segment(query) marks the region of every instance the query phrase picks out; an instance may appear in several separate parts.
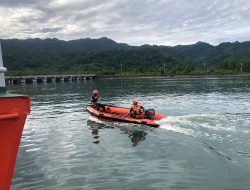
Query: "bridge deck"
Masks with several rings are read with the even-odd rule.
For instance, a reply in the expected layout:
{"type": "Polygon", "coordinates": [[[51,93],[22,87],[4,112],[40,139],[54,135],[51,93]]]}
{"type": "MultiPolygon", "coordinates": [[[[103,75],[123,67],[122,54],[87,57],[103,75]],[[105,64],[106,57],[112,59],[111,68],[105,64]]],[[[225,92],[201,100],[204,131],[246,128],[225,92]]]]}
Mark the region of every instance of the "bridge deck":
{"type": "Polygon", "coordinates": [[[25,83],[29,83],[38,82],[36,83],[48,82],[57,81],[55,82],[65,81],[69,81],[86,80],[92,80],[96,78],[98,76],[94,74],[86,74],[84,75],[46,75],[28,76],[6,76],[5,78],[6,84],[14,84],[25,83]]]}

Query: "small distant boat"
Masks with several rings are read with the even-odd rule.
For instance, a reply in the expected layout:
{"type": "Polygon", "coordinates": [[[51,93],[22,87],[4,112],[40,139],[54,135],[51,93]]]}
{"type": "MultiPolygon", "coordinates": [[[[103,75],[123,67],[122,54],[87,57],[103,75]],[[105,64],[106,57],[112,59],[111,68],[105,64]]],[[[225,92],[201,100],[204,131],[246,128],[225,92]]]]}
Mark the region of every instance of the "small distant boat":
{"type": "Polygon", "coordinates": [[[87,109],[93,117],[97,118],[97,119],[109,122],[122,122],[138,124],[145,125],[152,127],[159,127],[159,124],[156,122],[158,121],[166,117],[166,116],[156,112],[154,111],[156,110],[152,109],[145,110],[145,114],[143,118],[141,119],[136,119],[129,116],[129,113],[130,109],[126,108],[118,107],[110,105],[105,105],[106,111],[107,112],[104,112],[97,110],[94,106],[90,105],[86,107],[88,108],[87,109]]]}

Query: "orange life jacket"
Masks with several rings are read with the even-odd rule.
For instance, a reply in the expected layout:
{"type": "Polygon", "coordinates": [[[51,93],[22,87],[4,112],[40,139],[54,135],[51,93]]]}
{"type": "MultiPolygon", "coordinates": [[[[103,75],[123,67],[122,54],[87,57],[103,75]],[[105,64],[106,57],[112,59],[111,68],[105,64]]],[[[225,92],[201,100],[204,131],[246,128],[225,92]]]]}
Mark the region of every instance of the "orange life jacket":
{"type": "Polygon", "coordinates": [[[143,117],[142,110],[142,106],[138,104],[139,105],[133,105],[132,107],[132,111],[135,115],[136,118],[142,118],[143,117]]]}

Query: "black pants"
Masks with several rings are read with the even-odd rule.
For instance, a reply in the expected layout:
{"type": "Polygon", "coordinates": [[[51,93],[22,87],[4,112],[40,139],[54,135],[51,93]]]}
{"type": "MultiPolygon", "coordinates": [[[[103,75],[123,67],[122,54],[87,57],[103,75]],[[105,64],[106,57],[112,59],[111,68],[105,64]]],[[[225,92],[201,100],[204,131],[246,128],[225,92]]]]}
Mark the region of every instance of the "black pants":
{"type": "Polygon", "coordinates": [[[140,113],[141,114],[137,114],[133,112],[132,112],[129,114],[131,118],[138,119],[143,119],[143,115],[140,113]]]}
{"type": "Polygon", "coordinates": [[[132,112],[128,115],[132,118],[136,118],[136,115],[132,112]]]}
{"type": "Polygon", "coordinates": [[[97,109],[97,110],[101,111],[100,108],[102,108],[102,111],[105,112],[106,112],[105,105],[104,105],[100,103],[96,103],[95,106],[97,109]]]}

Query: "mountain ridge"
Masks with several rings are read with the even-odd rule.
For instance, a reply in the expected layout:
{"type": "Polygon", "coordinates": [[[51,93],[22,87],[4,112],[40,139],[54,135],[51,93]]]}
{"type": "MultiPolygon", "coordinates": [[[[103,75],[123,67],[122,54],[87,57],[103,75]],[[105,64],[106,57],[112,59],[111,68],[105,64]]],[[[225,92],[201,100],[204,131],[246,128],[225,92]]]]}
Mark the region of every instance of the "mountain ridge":
{"type": "Polygon", "coordinates": [[[250,42],[225,42],[214,46],[208,43],[200,41],[194,44],[186,45],[167,46],[163,45],[150,45],[132,46],[125,43],[118,43],[113,40],[106,37],[97,39],[85,38],[66,41],[55,38],[39,39],[41,38],[29,39],[7,39],[1,40],[4,62],[9,71],[36,71],[40,70],[45,71],[72,71],[81,69],[87,71],[103,70],[108,71],[108,70],[115,71],[118,67],[117,65],[123,64],[125,69],[131,70],[133,67],[140,70],[159,70],[158,67],[164,64],[169,66],[168,69],[175,67],[182,64],[188,64],[194,67],[213,67],[224,64],[235,64],[235,69],[239,69],[239,63],[232,63],[235,62],[244,62],[247,66],[250,59],[250,42]]]}

